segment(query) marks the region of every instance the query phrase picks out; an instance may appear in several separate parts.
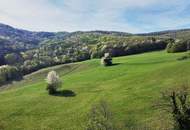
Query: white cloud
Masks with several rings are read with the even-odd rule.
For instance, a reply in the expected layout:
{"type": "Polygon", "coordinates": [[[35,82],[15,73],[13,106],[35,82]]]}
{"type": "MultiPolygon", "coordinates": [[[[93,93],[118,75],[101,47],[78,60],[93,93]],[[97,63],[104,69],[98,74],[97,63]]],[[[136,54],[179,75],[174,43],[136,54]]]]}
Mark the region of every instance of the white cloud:
{"type": "MultiPolygon", "coordinates": [[[[167,0],[167,4],[164,0],[5,0],[0,1],[0,22],[12,25],[16,27],[32,30],[39,31],[39,30],[46,31],[65,31],[88,30],[113,30],[131,32],[142,32],[149,28],[146,30],[151,30],[150,28],[154,28],[153,25],[146,27],[147,25],[140,26],[131,25],[127,20],[124,22],[121,20],[123,19],[121,15],[124,10],[133,9],[143,9],[148,8],[152,6],[156,7],[163,6],[173,6],[178,8],[169,13],[175,14],[177,12],[182,11],[186,0],[167,0]],[[180,5],[177,5],[178,2],[180,1],[180,5]]],[[[178,22],[179,26],[188,23],[175,17],[171,17],[171,18],[167,16],[169,12],[162,14],[151,14],[151,11],[150,14],[144,14],[139,17],[145,24],[150,22],[160,27],[172,26],[168,24],[176,25],[176,23],[172,21],[176,18],[178,22]]],[[[186,21],[190,20],[187,17],[186,19],[185,17],[186,21]]]]}

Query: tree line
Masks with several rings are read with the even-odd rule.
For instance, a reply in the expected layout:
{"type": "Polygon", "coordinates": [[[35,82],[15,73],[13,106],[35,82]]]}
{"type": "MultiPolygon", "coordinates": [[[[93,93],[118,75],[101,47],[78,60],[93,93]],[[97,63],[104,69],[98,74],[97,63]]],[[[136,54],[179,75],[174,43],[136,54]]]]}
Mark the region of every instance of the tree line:
{"type": "Polygon", "coordinates": [[[162,50],[166,48],[168,52],[174,52],[183,51],[187,50],[188,46],[187,47],[188,40],[184,41],[181,40],[179,41],[172,39],[165,39],[156,37],[134,36],[121,36],[93,34],[89,33],[90,34],[85,34],[81,33],[81,34],[72,35],[64,39],[58,39],[60,38],[46,40],[42,42],[38,48],[26,50],[13,51],[7,52],[0,56],[0,60],[1,64],[9,65],[17,68],[22,75],[28,74],[30,73],[46,67],[62,64],[75,62],[82,61],[94,58],[99,58],[103,57],[105,53],[109,53],[113,57],[129,55],[158,50],[162,50]]]}

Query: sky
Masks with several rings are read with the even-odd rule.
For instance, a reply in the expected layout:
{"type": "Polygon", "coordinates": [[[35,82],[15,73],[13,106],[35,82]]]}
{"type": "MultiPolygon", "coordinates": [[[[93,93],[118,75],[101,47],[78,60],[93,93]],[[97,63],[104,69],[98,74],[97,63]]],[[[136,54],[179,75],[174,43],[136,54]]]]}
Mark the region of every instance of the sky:
{"type": "Polygon", "coordinates": [[[190,5],[190,0],[0,0],[0,23],[8,24],[15,27],[33,31],[51,31],[55,32],[60,31],[66,31],[70,32],[77,31],[103,30],[112,31],[120,31],[134,33],[138,33],[151,32],[165,30],[186,28],[190,28],[190,13],[189,9],[190,5]]]}

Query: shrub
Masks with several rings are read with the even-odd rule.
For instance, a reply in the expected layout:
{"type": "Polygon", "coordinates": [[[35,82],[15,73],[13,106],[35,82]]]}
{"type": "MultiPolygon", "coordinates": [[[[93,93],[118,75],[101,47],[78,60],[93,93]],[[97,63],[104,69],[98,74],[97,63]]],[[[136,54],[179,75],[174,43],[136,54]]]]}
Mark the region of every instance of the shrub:
{"type": "Polygon", "coordinates": [[[105,53],[103,58],[102,56],[101,63],[101,64],[105,66],[108,66],[112,65],[112,59],[109,53],[105,53]]]}
{"type": "Polygon", "coordinates": [[[190,40],[187,40],[183,41],[176,41],[170,42],[167,46],[167,51],[168,53],[183,52],[188,50],[188,46],[187,45],[189,41],[190,40]]]}
{"type": "Polygon", "coordinates": [[[5,129],[4,125],[2,121],[0,121],[0,130],[4,130],[5,129]]]}
{"type": "Polygon", "coordinates": [[[18,80],[22,78],[22,75],[19,70],[15,67],[7,65],[2,65],[4,66],[0,66],[0,85],[2,85],[9,81],[16,80],[18,80]]]}
{"type": "Polygon", "coordinates": [[[108,104],[104,101],[100,101],[97,105],[95,105],[92,107],[88,116],[88,121],[86,130],[115,130],[115,126],[114,125],[111,110],[110,112],[108,104]]]}
{"type": "Polygon", "coordinates": [[[4,60],[5,58],[6,63],[10,65],[14,65],[19,63],[23,61],[23,60],[19,54],[15,53],[12,53],[5,55],[4,60]]]}
{"type": "Polygon", "coordinates": [[[50,95],[51,94],[56,94],[58,88],[61,87],[61,82],[59,77],[55,71],[50,71],[52,72],[49,72],[46,79],[47,85],[47,89],[50,95]]]}
{"type": "Polygon", "coordinates": [[[190,128],[190,103],[188,101],[189,97],[189,93],[188,86],[189,85],[185,84],[183,86],[176,90],[174,90],[164,93],[164,99],[166,99],[167,103],[166,105],[164,102],[164,105],[169,106],[170,109],[169,109],[172,115],[175,122],[175,125],[176,129],[181,130],[189,130],[190,128]]]}

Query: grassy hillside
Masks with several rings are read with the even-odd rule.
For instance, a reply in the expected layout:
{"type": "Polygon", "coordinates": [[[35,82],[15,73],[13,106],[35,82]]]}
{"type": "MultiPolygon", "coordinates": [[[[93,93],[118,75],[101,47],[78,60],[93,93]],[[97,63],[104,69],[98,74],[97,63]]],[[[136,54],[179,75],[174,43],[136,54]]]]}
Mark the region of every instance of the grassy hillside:
{"type": "Polygon", "coordinates": [[[168,123],[170,119],[168,114],[152,107],[160,98],[161,92],[171,87],[175,87],[175,84],[182,82],[185,80],[190,79],[190,70],[189,68],[190,60],[178,61],[177,58],[185,54],[183,53],[169,54],[163,51],[159,52],[155,52],[123,57],[115,58],[113,60],[116,65],[109,67],[104,67],[99,65],[99,61],[98,59],[72,64],[58,66],[41,70],[25,77],[24,81],[16,82],[11,85],[6,86],[6,88],[0,91],[0,119],[7,130],[18,130],[25,129],[29,130],[34,129],[51,129],[76,130],[83,130],[86,123],[86,116],[92,104],[97,102],[102,99],[108,101],[113,112],[116,122],[122,126],[130,127],[133,126],[143,126],[146,124],[154,128],[168,123]],[[46,89],[45,91],[46,85],[44,79],[47,73],[52,69],[57,71],[61,76],[63,83],[62,90],[69,90],[75,94],[75,96],[62,95],[58,96],[52,96],[48,95],[46,89]]]}

